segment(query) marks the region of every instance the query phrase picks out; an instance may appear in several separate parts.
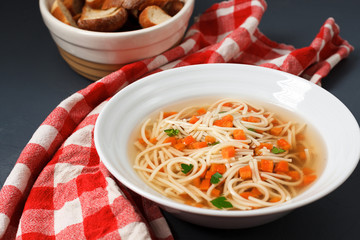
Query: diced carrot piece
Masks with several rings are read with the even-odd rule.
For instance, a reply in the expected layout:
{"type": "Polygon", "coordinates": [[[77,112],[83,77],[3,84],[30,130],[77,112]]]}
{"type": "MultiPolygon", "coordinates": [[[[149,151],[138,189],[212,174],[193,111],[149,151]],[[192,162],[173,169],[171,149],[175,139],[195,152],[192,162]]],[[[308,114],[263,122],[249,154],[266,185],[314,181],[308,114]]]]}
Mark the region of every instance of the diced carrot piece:
{"type": "Polygon", "coordinates": [[[205,179],[211,179],[211,176],[216,173],[216,172],[208,170],[205,175],[205,179]]]}
{"type": "Polygon", "coordinates": [[[233,122],[231,121],[224,121],[223,120],[222,127],[229,127],[227,128],[233,127],[233,122]]]}
{"type": "Polygon", "coordinates": [[[274,127],[270,129],[270,134],[277,136],[279,136],[283,129],[282,127],[274,127]]]}
{"type": "Polygon", "coordinates": [[[259,143],[261,144],[257,147],[263,148],[264,147],[270,150],[274,147],[273,146],[271,143],[259,143]]]}
{"type": "Polygon", "coordinates": [[[141,145],[146,146],[147,145],[145,141],[141,138],[138,139],[138,140],[140,144],[143,144],[141,145]]]}
{"type": "Polygon", "coordinates": [[[211,171],[215,173],[217,172],[221,174],[224,174],[226,171],[227,170],[225,164],[217,164],[213,163],[215,164],[211,164],[209,171],[211,171]]]}
{"type": "Polygon", "coordinates": [[[174,137],[167,137],[164,141],[164,143],[172,143],[170,144],[175,145],[177,143],[177,139],[174,137]]]}
{"type": "Polygon", "coordinates": [[[285,150],[290,150],[291,146],[288,141],[282,138],[277,140],[277,145],[281,148],[285,150]]]}
{"type": "Polygon", "coordinates": [[[177,114],[177,112],[164,112],[163,114],[163,118],[166,118],[172,115],[177,114]]]}
{"type": "Polygon", "coordinates": [[[300,178],[300,173],[298,171],[292,170],[286,173],[286,174],[291,177],[291,180],[294,181],[298,181],[300,178]]]}
{"type": "Polygon", "coordinates": [[[243,192],[239,194],[240,196],[246,199],[248,199],[249,196],[251,196],[251,193],[249,192],[243,192]]]}
{"type": "Polygon", "coordinates": [[[178,195],[185,200],[189,200],[192,199],[187,193],[183,193],[178,195]]]}
{"type": "Polygon", "coordinates": [[[314,173],[314,170],[308,167],[304,167],[302,170],[302,171],[304,174],[305,175],[309,175],[314,173]]]}
{"type": "Polygon", "coordinates": [[[234,139],[239,140],[246,140],[246,136],[243,130],[241,129],[235,129],[233,132],[234,139]]]}
{"type": "Polygon", "coordinates": [[[248,110],[249,112],[253,111],[254,112],[258,112],[258,110],[251,106],[248,106],[248,110]]]}
{"type": "Polygon", "coordinates": [[[210,179],[203,179],[200,184],[200,185],[199,189],[205,191],[207,191],[211,184],[210,181],[210,179]]]}
{"type": "Polygon", "coordinates": [[[249,165],[247,165],[239,169],[239,173],[241,178],[244,180],[251,179],[252,177],[252,173],[251,169],[249,165]]]}
{"type": "Polygon", "coordinates": [[[158,143],[157,142],[157,139],[155,138],[151,138],[149,141],[154,144],[158,143]]]}
{"type": "Polygon", "coordinates": [[[232,122],[234,118],[233,117],[231,114],[229,114],[222,117],[223,122],[224,121],[231,121],[232,122]]]}
{"type": "Polygon", "coordinates": [[[257,189],[259,188],[253,187],[251,191],[250,192],[251,196],[255,197],[256,198],[261,197],[259,196],[263,195],[261,191],[259,190],[257,189]]]}
{"type": "Polygon", "coordinates": [[[183,139],[183,143],[186,145],[188,145],[196,141],[192,135],[190,135],[188,136],[183,139]]]}
{"type": "Polygon", "coordinates": [[[260,118],[252,116],[248,116],[250,117],[243,117],[242,120],[245,121],[254,123],[258,123],[262,120],[260,118]]]}
{"type": "Polygon", "coordinates": [[[261,151],[260,150],[264,148],[264,147],[268,149],[269,150],[271,150],[273,147],[274,146],[270,143],[260,143],[260,145],[256,147],[255,146],[254,152],[255,150],[255,155],[261,155],[261,151]]]}
{"type": "Polygon", "coordinates": [[[233,116],[231,114],[227,114],[229,115],[226,115],[220,119],[214,121],[213,124],[217,126],[224,127],[233,127],[233,116]]]}
{"type": "Polygon", "coordinates": [[[314,181],[316,180],[317,176],[315,175],[304,175],[303,180],[303,184],[304,186],[308,185],[314,181]]]}
{"type": "Polygon", "coordinates": [[[271,197],[269,200],[269,202],[274,203],[274,202],[278,202],[282,199],[279,197],[271,197]]]}
{"type": "Polygon", "coordinates": [[[274,162],[272,160],[262,159],[261,158],[260,165],[260,170],[266,172],[273,172],[274,166],[274,162]]]}
{"type": "Polygon", "coordinates": [[[194,142],[191,144],[194,149],[197,149],[206,147],[209,145],[205,142],[194,142]]]}
{"type": "Polygon", "coordinates": [[[233,105],[234,104],[228,102],[222,105],[225,107],[232,107],[233,105]]]}
{"type": "Polygon", "coordinates": [[[275,118],[273,118],[271,122],[274,126],[276,126],[280,124],[278,120],[275,118]]]}
{"type": "Polygon", "coordinates": [[[276,163],[274,171],[277,173],[285,173],[289,171],[289,165],[287,161],[278,161],[280,162],[276,163]]]}
{"type": "Polygon", "coordinates": [[[189,121],[189,123],[194,124],[200,119],[194,115],[193,115],[189,121]]]}
{"type": "Polygon", "coordinates": [[[203,208],[205,206],[201,203],[195,203],[193,206],[200,208],[203,208]]]}
{"type": "Polygon", "coordinates": [[[221,127],[233,127],[233,122],[231,121],[225,121],[221,119],[217,120],[216,119],[213,123],[213,125],[221,127]]]}
{"type": "Polygon", "coordinates": [[[299,143],[299,144],[296,145],[296,150],[300,159],[300,160],[305,161],[307,157],[305,151],[305,146],[299,143]]]}
{"type": "Polygon", "coordinates": [[[193,178],[192,183],[194,186],[199,188],[200,186],[201,181],[200,177],[198,177],[194,179],[193,178]]]}
{"type": "Polygon", "coordinates": [[[180,151],[183,151],[185,148],[185,144],[180,142],[181,143],[177,143],[173,145],[173,147],[180,151]]]}
{"type": "Polygon", "coordinates": [[[229,147],[222,148],[221,153],[222,153],[222,157],[225,159],[227,159],[231,158],[235,156],[235,148],[232,146],[227,146],[229,147]]]}
{"type": "Polygon", "coordinates": [[[206,137],[205,135],[205,142],[209,143],[213,143],[216,142],[216,138],[212,136],[207,135],[206,137]]]}
{"type": "Polygon", "coordinates": [[[211,192],[211,194],[213,197],[217,197],[220,196],[221,192],[219,189],[214,188],[211,192]]]}
{"type": "Polygon", "coordinates": [[[202,115],[206,113],[207,112],[205,108],[201,108],[197,110],[198,115],[202,115]]]}
{"type": "Polygon", "coordinates": [[[212,125],[219,126],[221,127],[223,123],[224,122],[220,119],[216,120],[212,123],[214,124],[212,125]]]}

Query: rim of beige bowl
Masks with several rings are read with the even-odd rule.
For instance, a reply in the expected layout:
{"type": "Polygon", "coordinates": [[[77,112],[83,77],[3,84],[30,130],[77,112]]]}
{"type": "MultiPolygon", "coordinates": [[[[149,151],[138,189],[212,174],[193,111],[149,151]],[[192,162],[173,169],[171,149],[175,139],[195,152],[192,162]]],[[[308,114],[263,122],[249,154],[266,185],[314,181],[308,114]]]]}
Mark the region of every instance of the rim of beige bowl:
{"type": "Polygon", "coordinates": [[[117,38],[122,35],[129,37],[132,37],[161,29],[175,22],[180,18],[187,12],[193,7],[195,0],[184,0],[185,4],[181,10],[169,20],[155,26],[148,28],[136,30],[121,32],[102,32],[90,31],[74,27],[68,25],[63,23],[54,17],[50,12],[48,6],[47,8],[47,3],[52,0],[39,0],[39,5],[41,13],[46,20],[57,27],[62,28],[72,34],[76,34],[89,37],[100,38],[106,37],[109,38],[117,38]]]}

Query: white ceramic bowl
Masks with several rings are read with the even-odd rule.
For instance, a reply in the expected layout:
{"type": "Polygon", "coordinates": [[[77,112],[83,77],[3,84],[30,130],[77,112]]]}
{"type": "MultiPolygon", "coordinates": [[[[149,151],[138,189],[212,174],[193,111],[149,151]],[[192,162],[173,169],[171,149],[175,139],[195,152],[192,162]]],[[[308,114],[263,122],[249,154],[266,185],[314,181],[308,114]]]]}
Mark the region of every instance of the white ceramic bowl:
{"type": "Polygon", "coordinates": [[[169,20],[158,25],[149,28],[124,32],[97,32],[84,30],[67,25],[52,16],[49,10],[55,0],[39,0],[40,11],[44,22],[49,30],[52,37],[59,49],[61,54],[73,69],[80,73],[94,76],[95,80],[117,69],[122,65],[139,60],[157,55],[165,51],[178,43],[182,38],[188,25],[194,6],[194,0],[185,0],[184,8],[169,20]]]}
{"type": "Polygon", "coordinates": [[[144,78],[128,86],[115,95],[105,106],[100,114],[95,127],[95,144],[100,157],[104,164],[115,177],[130,189],[147,198],[157,203],[165,210],[186,221],[205,226],[219,228],[244,228],[263,224],[274,220],[286,214],[292,210],[310,203],[328,194],[341,185],[353,171],[359,161],[360,153],[360,136],[359,125],[349,110],[334,96],[322,88],[297,76],[271,69],[246,65],[232,64],[208,64],[185,67],[164,71],[144,78]],[[163,196],[145,184],[138,176],[132,167],[131,160],[128,155],[129,141],[132,132],[149,114],[170,104],[189,99],[208,96],[254,98],[258,100],[274,104],[294,112],[317,129],[319,133],[324,140],[327,159],[322,173],[313,185],[304,192],[287,202],[278,206],[246,211],[225,211],[197,208],[178,203],[163,196]],[[342,127],[337,127],[340,121],[342,127]],[[345,138],[347,141],[338,141],[345,138]]]}

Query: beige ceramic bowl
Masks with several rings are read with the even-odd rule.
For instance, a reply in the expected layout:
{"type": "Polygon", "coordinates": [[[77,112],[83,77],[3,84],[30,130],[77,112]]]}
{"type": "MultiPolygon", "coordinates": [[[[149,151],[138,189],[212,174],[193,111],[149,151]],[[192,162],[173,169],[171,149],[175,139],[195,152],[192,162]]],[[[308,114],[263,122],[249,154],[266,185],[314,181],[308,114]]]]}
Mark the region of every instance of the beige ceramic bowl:
{"type": "Polygon", "coordinates": [[[40,11],[45,24],[49,30],[51,35],[57,46],[61,55],[70,66],[78,73],[92,80],[97,80],[106,75],[114,71],[119,69],[122,65],[157,55],[169,49],[181,41],[187,27],[194,8],[194,0],[184,0],[185,4],[181,11],[169,20],[156,26],[144,29],[124,32],[115,32],[109,33],[89,31],[80,29],[64,24],[50,14],[49,10],[54,0],[39,0],[40,11]]]}

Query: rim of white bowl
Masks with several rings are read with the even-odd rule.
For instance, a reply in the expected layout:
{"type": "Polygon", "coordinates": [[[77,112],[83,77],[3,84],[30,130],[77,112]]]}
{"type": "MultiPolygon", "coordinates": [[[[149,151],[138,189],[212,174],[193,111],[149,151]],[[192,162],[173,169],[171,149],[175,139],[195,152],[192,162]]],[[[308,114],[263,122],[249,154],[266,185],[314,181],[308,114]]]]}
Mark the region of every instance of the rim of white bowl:
{"type": "Polygon", "coordinates": [[[39,0],[39,5],[41,14],[50,22],[56,26],[65,30],[72,34],[77,34],[79,35],[97,38],[101,38],[105,37],[110,38],[116,38],[122,35],[129,37],[134,37],[134,36],[146,34],[146,33],[156,31],[165,27],[175,22],[190,10],[193,11],[189,8],[193,8],[195,0],[186,0],[186,1],[182,9],[175,15],[170,19],[160,24],[147,28],[136,30],[120,32],[103,32],[91,31],[78,28],[62,23],[61,21],[57,19],[50,13],[49,9],[46,5],[47,0],[39,0]]]}
{"type": "MultiPolygon", "coordinates": [[[[220,68],[233,67],[254,68],[254,70],[260,69],[263,71],[276,72],[277,74],[281,74],[293,79],[297,79],[307,84],[309,84],[341,105],[344,110],[348,113],[349,120],[355,128],[356,125],[358,130],[356,134],[357,145],[357,156],[352,159],[352,163],[348,168],[348,172],[338,179],[336,183],[327,188],[326,191],[321,191],[320,193],[299,201],[291,202],[292,201],[286,202],[280,205],[251,210],[233,210],[229,211],[199,208],[176,202],[172,200],[155,196],[150,193],[143,190],[134,185],[124,177],[118,174],[116,170],[106,161],[103,161],[104,164],[111,173],[121,182],[130,189],[135,192],[148,199],[166,207],[184,212],[192,213],[200,215],[204,215],[220,217],[249,217],[273,214],[290,211],[306,205],[318,200],[332,192],[345,182],[355,169],[360,159],[360,129],[356,119],[348,108],[335,96],[323,88],[309,81],[292,74],[273,69],[263,67],[241,64],[219,64],[216,63],[212,64],[206,64],[187,66],[166,70],[143,78],[125,87],[109,100],[102,110],[102,112],[105,111],[112,101],[116,101],[117,96],[123,93],[126,93],[135,89],[148,82],[150,82],[159,75],[167,75],[176,74],[182,71],[190,71],[202,68],[220,68]]],[[[100,140],[97,125],[102,122],[103,115],[100,113],[95,125],[94,136],[95,146],[100,146],[100,140]]],[[[101,148],[97,149],[100,159],[107,159],[105,158],[101,148]]]]}

